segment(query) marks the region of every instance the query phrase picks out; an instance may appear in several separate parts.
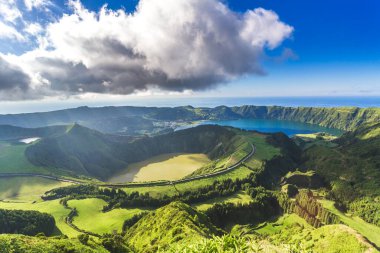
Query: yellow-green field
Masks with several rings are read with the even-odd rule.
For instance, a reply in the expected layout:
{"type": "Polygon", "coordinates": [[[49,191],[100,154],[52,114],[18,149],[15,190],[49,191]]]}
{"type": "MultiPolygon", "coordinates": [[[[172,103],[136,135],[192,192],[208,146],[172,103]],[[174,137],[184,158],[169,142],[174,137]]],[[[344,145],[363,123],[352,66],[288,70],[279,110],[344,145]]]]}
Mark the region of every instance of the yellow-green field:
{"type": "Polygon", "coordinates": [[[126,193],[138,192],[141,194],[149,193],[150,196],[155,197],[161,197],[164,195],[172,196],[178,194],[178,190],[180,192],[189,191],[193,191],[199,188],[208,186],[213,184],[215,180],[222,181],[228,179],[234,180],[239,179],[243,179],[253,172],[245,166],[241,166],[237,168],[224,174],[219,175],[214,177],[198,179],[190,182],[176,183],[174,188],[174,185],[156,186],[145,186],[139,187],[141,186],[122,188],[126,193]]]}
{"type": "Polygon", "coordinates": [[[193,154],[174,153],[170,154],[165,154],[153,157],[144,161],[136,163],[129,165],[127,169],[121,173],[107,180],[112,183],[134,182],[138,182],[162,180],[176,180],[190,174],[204,165],[210,162],[210,159],[204,154],[193,154]]]}
{"type": "Polygon", "coordinates": [[[359,233],[365,237],[371,242],[375,244],[379,247],[380,247],[380,227],[377,226],[366,222],[360,218],[358,217],[351,217],[346,215],[335,208],[334,203],[333,201],[323,200],[319,201],[323,204],[323,206],[338,216],[343,223],[359,232],[359,233]]]}
{"type": "Polygon", "coordinates": [[[68,201],[69,208],[77,208],[78,216],[74,217],[73,224],[77,226],[78,228],[98,234],[111,233],[114,231],[121,232],[124,221],[131,218],[135,215],[140,213],[144,210],[138,208],[124,209],[114,209],[103,214],[102,209],[106,204],[105,200],[94,198],[87,198],[89,199],[77,200],[72,200],[68,201]]]}
{"type": "Polygon", "coordinates": [[[21,144],[23,143],[15,144],[2,141],[0,143],[0,173],[49,173],[48,169],[41,167],[35,166],[29,162],[25,155],[25,151],[29,144],[21,144]]]}
{"type": "Polygon", "coordinates": [[[56,224],[57,230],[55,234],[64,234],[70,237],[75,237],[81,234],[66,224],[65,219],[71,210],[67,209],[58,202],[61,200],[54,200],[52,201],[41,201],[36,203],[30,202],[22,203],[4,202],[0,202],[0,209],[21,210],[32,210],[50,214],[54,217],[56,224]]]}
{"type": "Polygon", "coordinates": [[[54,188],[67,186],[71,184],[69,183],[56,181],[42,178],[34,177],[17,177],[13,178],[0,178],[0,200],[24,201],[28,201],[30,202],[36,200],[40,200],[40,196],[44,194],[45,192],[54,188]]]}
{"type": "Polygon", "coordinates": [[[219,203],[225,203],[244,204],[248,203],[253,200],[252,199],[248,194],[243,191],[241,191],[227,197],[222,197],[211,199],[207,201],[193,205],[196,209],[200,211],[204,211],[212,207],[214,204],[219,203]]]}

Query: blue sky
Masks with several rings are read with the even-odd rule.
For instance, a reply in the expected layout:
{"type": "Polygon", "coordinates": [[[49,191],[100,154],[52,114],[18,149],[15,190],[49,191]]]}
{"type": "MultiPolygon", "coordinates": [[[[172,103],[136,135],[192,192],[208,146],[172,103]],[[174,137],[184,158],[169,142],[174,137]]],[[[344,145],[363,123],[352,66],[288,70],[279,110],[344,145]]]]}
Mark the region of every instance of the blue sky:
{"type": "MultiPolygon", "coordinates": [[[[0,21],[17,32],[0,33],[0,60],[4,61],[4,70],[21,71],[19,76],[24,76],[23,83],[10,87],[5,82],[18,82],[5,73],[0,73],[0,95],[2,99],[21,100],[53,100],[58,96],[60,101],[67,99],[97,100],[95,99],[112,100],[114,96],[133,96],[137,93],[143,97],[156,96],[241,96],[380,96],[380,2],[376,0],[358,1],[333,1],[329,0],[309,1],[299,0],[283,1],[279,0],[221,1],[230,13],[240,17],[223,17],[232,18],[232,22],[250,23],[261,17],[263,23],[273,18],[278,18],[272,27],[268,25],[257,30],[250,31],[249,42],[260,48],[259,52],[249,51],[251,55],[244,57],[245,53],[241,48],[249,45],[240,40],[231,42],[236,44],[243,43],[224,55],[210,51],[213,62],[218,61],[214,69],[205,64],[204,69],[198,66],[186,73],[189,68],[186,62],[178,60],[177,64],[165,66],[167,59],[184,58],[181,54],[167,56],[174,51],[178,51],[178,47],[168,48],[166,52],[152,52],[148,50],[151,45],[138,42],[134,46],[126,37],[136,36],[135,41],[146,41],[139,35],[134,35],[123,30],[123,25],[136,24],[144,36],[150,34],[149,26],[144,26],[144,19],[150,19],[148,8],[136,14],[137,0],[84,0],[78,2],[39,0],[13,0],[14,6],[20,12],[20,18],[6,19],[7,13],[0,13],[0,21]],[[72,48],[64,41],[67,34],[71,32],[69,18],[65,19],[64,15],[74,17],[75,12],[81,20],[88,12],[97,15],[104,4],[108,5],[108,13],[122,9],[124,14],[139,16],[138,23],[122,20],[120,15],[110,27],[120,26],[120,30],[114,30],[110,35],[126,32],[124,37],[115,37],[116,42],[128,49],[135,50],[148,59],[146,63],[135,67],[143,69],[138,75],[140,79],[113,79],[104,69],[112,69],[114,75],[123,76],[120,66],[105,66],[92,58],[70,56],[62,62],[57,59],[60,55],[69,55],[64,50],[79,50],[85,38],[79,38],[74,31],[82,31],[73,29],[69,37],[71,45],[78,38],[78,46],[72,48]],[[38,31],[26,33],[26,28],[32,24],[38,24],[38,31]],[[255,10],[260,7],[273,12],[263,14],[255,10]],[[262,42],[257,42],[256,33],[265,34],[262,42]],[[253,19],[245,17],[250,10],[256,11],[253,19]],[[46,61],[49,67],[57,66],[49,72],[44,72],[46,61]],[[154,76],[142,77],[153,72],[142,72],[147,69],[155,72],[154,76]],[[241,58],[242,66],[238,66],[240,58],[233,54],[234,49],[241,58]],[[62,76],[55,76],[62,68],[66,71],[62,76]],[[231,59],[231,67],[225,62],[224,58],[231,59]],[[28,65],[38,66],[42,69],[28,67],[28,65]],[[150,84],[156,82],[157,86],[152,88],[150,84]],[[279,37],[273,36],[276,32],[280,33],[279,37]],[[127,82],[133,82],[132,86],[127,82]]],[[[203,10],[200,2],[191,0],[198,19],[213,11],[217,0],[207,0],[209,9],[203,10]]],[[[100,20],[88,18],[88,25],[99,26],[99,32],[93,32],[100,34],[107,28],[100,20]]],[[[219,31],[219,35],[242,33],[243,28],[228,28],[232,31],[219,31]]],[[[169,0],[164,0],[158,8],[165,8],[177,12],[169,0]]],[[[188,57],[199,63],[203,59],[198,55],[188,57]]],[[[165,33],[165,16],[160,27],[165,33]]],[[[153,1],[145,0],[148,5],[155,6],[153,1]]],[[[8,3],[13,1],[0,0],[0,4],[8,3]]],[[[215,43],[204,38],[203,43],[215,43]]],[[[231,49],[231,45],[227,45],[222,51],[231,49]]],[[[104,42],[104,38],[94,37],[94,41],[98,39],[104,42]]],[[[167,27],[168,32],[178,27],[167,27]]],[[[124,59],[123,66],[130,64],[124,59]]],[[[169,33],[164,36],[173,36],[169,33]]]]}

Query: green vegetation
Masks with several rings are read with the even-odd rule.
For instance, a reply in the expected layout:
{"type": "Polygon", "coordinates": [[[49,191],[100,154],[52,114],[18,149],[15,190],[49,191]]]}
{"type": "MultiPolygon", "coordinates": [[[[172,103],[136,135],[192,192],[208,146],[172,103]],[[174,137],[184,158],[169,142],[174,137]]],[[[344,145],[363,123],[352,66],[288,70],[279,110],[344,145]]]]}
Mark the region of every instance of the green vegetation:
{"type": "Polygon", "coordinates": [[[79,235],[79,233],[68,225],[65,221],[65,218],[69,215],[70,210],[66,209],[63,205],[61,205],[59,200],[55,200],[51,201],[47,201],[34,203],[0,202],[0,209],[17,210],[32,210],[50,214],[54,217],[57,229],[54,234],[58,235],[63,234],[69,237],[75,237],[79,235]]]}
{"type": "Polygon", "coordinates": [[[226,203],[241,204],[247,204],[252,201],[252,199],[250,195],[243,191],[241,191],[227,197],[220,197],[208,200],[204,202],[199,203],[192,205],[195,208],[199,211],[205,211],[212,207],[216,204],[226,203]]]}
{"type": "Polygon", "coordinates": [[[42,237],[33,237],[18,235],[0,235],[0,253],[44,253],[48,252],[77,253],[106,253],[110,252],[92,241],[89,242],[88,245],[84,245],[75,239],[54,238],[42,237]]]}
{"type": "Polygon", "coordinates": [[[380,124],[374,124],[370,125],[364,125],[353,132],[349,132],[336,140],[335,141],[339,146],[335,148],[324,147],[320,146],[314,146],[305,151],[303,168],[311,168],[324,177],[333,185],[332,198],[347,207],[349,203],[360,197],[367,196],[375,197],[380,195],[380,163],[380,154],[379,150],[380,144],[380,136],[370,134],[379,130],[380,124]],[[374,136],[370,138],[362,138],[369,135],[374,136]]]}
{"type": "Polygon", "coordinates": [[[176,180],[181,178],[190,174],[204,165],[210,162],[210,159],[204,154],[189,154],[173,153],[171,154],[166,154],[155,156],[141,162],[130,164],[126,170],[114,176],[106,181],[113,183],[154,181],[161,180],[176,180]]]}
{"type": "Polygon", "coordinates": [[[366,221],[375,225],[380,226],[380,206],[379,197],[374,198],[368,197],[363,197],[365,198],[360,198],[354,201],[349,204],[349,210],[354,214],[361,217],[366,221]]]}
{"type": "Polygon", "coordinates": [[[302,172],[297,170],[298,171],[289,172],[282,178],[281,183],[284,184],[291,184],[296,186],[300,188],[305,188],[316,189],[320,188],[324,186],[324,183],[323,178],[318,175],[313,171],[302,172]]]}
{"type": "Polygon", "coordinates": [[[309,190],[301,190],[295,197],[295,199],[287,199],[287,197],[280,195],[277,196],[280,204],[284,212],[291,213],[295,213],[307,221],[311,225],[317,228],[325,225],[332,224],[336,224],[340,222],[339,218],[335,214],[331,212],[326,208],[319,202],[317,197],[309,190]]]}
{"type": "Polygon", "coordinates": [[[41,213],[36,211],[10,210],[0,209],[0,234],[8,233],[9,234],[18,234],[16,233],[27,235],[37,235],[38,233],[42,233],[45,235],[51,235],[55,227],[55,221],[53,217],[45,213],[41,213]]]}
{"type": "Polygon", "coordinates": [[[315,229],[296,214],[285,214],[274,221],[261,224],[256,227],[244,226],[236,226],[233,231],[233,233],[239,235],[253,235],[256,240],[260,238],[268,240],[271,244],[279,247],[283,247],[288,250],[282,250],[281,252],[345,252],[368,252],[377,252],[375,248],[368,243],[364,238],[351,228],[341,225],[328,225],[315,229]],[[258,233],[259,237],[256,236],[258,233]]]}
{"type": "Polygon", "coordinates": [[[68,201],[68,206],[77,210],[77,215],[74,219],[73,224],[79,228],[84,230],[98,234],[111,233],[114,231],[121,232],[124,221],[130,219],[135,215],[141,213],[143,210],[137,208],[125,209],[114,209],[110,211],[106,212],[102,212],[103,208],[107,204],[104,200],[100,199],[92,198],[77,200],[72,200],[68,201]]]}
{"type": "Polygon", "coordinates": [[[239,203],[236,204],[232,203],[219,203],[208,209],[205,212],[215,226],[228,230],[231,227],[236,224],[255,224],[266,220],[278,215],[281,211],[279,204],[275,196],[270,192],[269,192],[262,187],[255,188],[248,188],[247,192],[253,200],[245,204],[239,203]]]}
{"type": "Polygon", "coordinates": [[[339,146],[333,141],[337,139],[337,136],[322,132],[319,133],[307,134],[298,134],[292,137],[292,139],[296,142],[298,146],[305,150],[311,147],[316,145],[319,146],[323,146],[333,148],[339,146]]]}
{"type": "Polygon", "coordinates": [[[41,178],[35,177],[17,177],[13,178],[0,178],[0,199],[10,201],[34,201],[39,200],[42,195],[48,190],[60,187],[64,187],[70,185],[70,183],[56,181],[48,179],[41,178]]]}
{"type": "Polygon", "coordinates": [[[172,243],[195,241],[204,238],[208,238],[215,234],[220,234],[220,231],[210,223],[208,217],[203,214],[198,212],[186,204],[179,202],[172,202],[172,203],[153,212],[148,214],[144,217],[128,230],[125,237],[128,242],[139,252],[154,252],[159,249],[167,248],[172,243]]]}
{"type": "Polygon", "coordinates": [[[358,217],[353,216],[349,216],[343,213],[337,209],[336,208],[333,201],[324,200],[320,200],[324,207],[329,210],[333,213],[338,216],[341,221],[348,226],[356,230],[370,241],[379,247],[380,247],[380,227],[366,222],[358,217]]]}
{"type": "Polygon", "coordinates": [[[30,145],[19,143],[12,143],[2,141],[4,142],[0,142],[0,173],[34,173],[49,174],[51,170],[47,168],[42,166],[38,166],[34,165],[28,161],[24,154],[26,149],[30,145]]]}
{"type": "Polygon", "coordinates": [[[176,183],[175,186],[171,185],[159,186],[132,186],[123,188],[121,189],[127,193],[139,192],[140,194],[144,194],[148,193],[150,197],[159,198],[165,195],[170,196],[170,197],[186,191],[195,191],[200,188],[210,186],[216,181],[221,181],[229,179],[233,180],[246,178],[253,172],[245,166],[241,166],[233,170],[228,172],[224,174],[213,177],[207,178],[203,178],[190,182],[176,183]]]}

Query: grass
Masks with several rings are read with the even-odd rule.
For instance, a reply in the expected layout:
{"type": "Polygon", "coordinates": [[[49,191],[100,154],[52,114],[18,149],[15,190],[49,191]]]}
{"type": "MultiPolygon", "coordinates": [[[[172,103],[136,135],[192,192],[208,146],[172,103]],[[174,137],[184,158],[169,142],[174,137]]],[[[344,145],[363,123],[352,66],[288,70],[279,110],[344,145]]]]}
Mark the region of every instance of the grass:
{"type": "Polygon", "coordinates": [[[262,166],[263,161],[265,160],[269,160],[275,156],[281,154],[281,152],[280,148],[275,147],[271,145],[266,142],[266,135],[258,133],[252,132],[243,132],[244,136],[248,141],[254,145],[256,149],[254,155],[244,163],[244,164],[250,168],[255,170],[259,170],[262,166]]]}
{"type": "Polygon", "coordinates": [[[42,178],[34,177],[16,177],[14,178],[0,178],[0,199],[4,200],[21,201],[31,201],[40,200],[40,196],[44,194],[45,192],[54,188],[62,187],[70,185],[70,183],[56,181],[42,178]]]}
{"type": "Polygon", "coordinates": [[[275,147],[271,145],[266,142],[266,135],[257,133],[248,132],[244,132],[244,135],[251,143],[255,145],[256,149],[256,151],[253,157],[257,160],[261,161],[265,160],[269,160],[275,156],[281,154],[281,152],[280,148],[275,147]]]}
{"type": "Polygon", "coordinates": [[[358,217],[351,217],[346,215],[335,208],[334,203],[333,201],[324,200],[320,200],[324,207],[331,211],[333,213],[339,216],[340,220],[345,224],[350,227],[356,230],[370,241],[380,247],[380,227],[377,226],[366,222],[360,218],[358,217]]]}
{"type": "Polygon", "coordinates": [[[248,194],[243,191],[241,191],[227,197],[220,197],[208,200],[207,201],[192,205],[199,211],[204,211],[212,207],[214,204],[219,203],[230,203],[239,204],[237,203],[244,204],[248,203],[253,200],[252,199],[248,194]]]}
{"type": "Polygon", "coordinates": [[[213,177],[201,179],[189,182],[175,184],[176,189],[181,192],[182,191],[192,191],[197,189],[203,187],[213,184],[214,181],[219,180],[217,181],[222,181],[228,179],[234,180],[237,179],[243,179],[249,176],[252,172],[251,170],[244,166],[241,166],[225,174],[213,177]]]}
{"type": "Polygon", "coordinates": [[[204,154],[189,154],[174,153],[170,154],[165,154],[157,156],[152,157],[144,161],[136,163],[129,165],[127,169],[118,175],[113,177],[108,181],[112,183],[134,182],[138,182],[162,180],[176,180],[190,174],[204,165],[210,162],[210,159],[204,154]]]}
{"type": "Polygon", "coordinates": [[[65,218],[69,214],[70,210],[63,207],[59,202],[59,200],[55,200],[51,201],[41,201],[36,203],[30,202],[23,203],[7,202],[0,202],[0,209],[19,210],[33,210],[41,212],[50,214],[55,218],[57,230],[55,234],[62,234],[66,235],[71,238],[78,236],[80,233],[75,230],[66,224],[65,218]]]}
{"type": "Polygon", "coordinates": [[[218,230],[213,226],[205,215],[195,210],[186,204],[179,202],[173,202],[168,205],[158,209],[155,211],[150,213],[141,219],[127,231],[125,238],[138,252],[156,252],[160,249],[165,251],[168,246],[178,243],[188,243],[210,237],[214,234],[218,233],[218,230]]]}
{"type": "Polygon", "coordinates": [[[153,197],[159,197],[165,195],[172,196],[178,194],[178,192],[187,191],[192,191],[204,186],[212,185],[214,181],[218,180],[220,181],[228,179],[234,180],[238,178],[243,179],[253,172],[245,166],[241,166],[225,174],[224,174],[209,178],[204,178],[189,182],[175,184],[175,188],[171,185],[161,186],[156,186],[132,187],[122,188],[125,192],[129,193],[134,192],[145,193],[149,193],[153,197]]]}
{"type": "MultiPolygon", "coordinates": [[[[353,252],[377,252],[363,237],[350,227],[343,225],[328,225],[315,229],[304,220],[295,214],[286,214],[271,222],[267,222],[260,225],[255,229],[252,229],[254,233],[268,239],[272,244],[280,246],[286,244],[291,245],[297,249],[295,252],[318,252],[322,253],[353,252]]],[[[245,233],[250,232],[249,227],[245,226],[234,228],[236,233],[236,231],[245,233]]]]}
{"type": "Polygon", "coordinates": [[[17,253],[21,252],[26,253],[59,252],[82,253],[106,253],[110,251],[108,251],[91,240],[89,240],[88,245],[84,245],[76,239],[51,238],[47,237],[33,237],[20,235],[16,235],[2,234],[0,237],[0,253],[10,253],[8,252],[17,253]]]}
{"type": "Polygon", "coordinates": [[[30,145],[18,143],[16,144],[2,141],[0,144],[0,173],[34,173],[51,174],[51,170],[47,169],[47,168],[35,166],[29,162],[25,156],[25,149],[30,145]]]}
{"type": "Polygon", "coordinates": [[[69,200],[68,205],[73,208],[76,208],[78,212],[78,216],[74,217],[73,224],[84,230],[99,234],[110,233],[114,231],[121,232],[124,221],[131,218],[136,214],[140,214],[143,210],[138,208],[124,209],[114,209],[103,214],[102,209],[106,204],[105,200],[94,198],[87,198],[89,199],[77,200],[69,200]]]}
{"type": "Polygon", "coordinates": [[[253,230],[257,233],[261,235],[270,235],[274,234],[279,233],[288,227],[297,224],[302,225],[303,227],[311,229],[313,227],[310,225],[303,219],[296,214],[286,214],[284,215],[279,217],[274,220],[274,221],[270,222],[266,222],[257,226],[257,229],[253,230]]]}

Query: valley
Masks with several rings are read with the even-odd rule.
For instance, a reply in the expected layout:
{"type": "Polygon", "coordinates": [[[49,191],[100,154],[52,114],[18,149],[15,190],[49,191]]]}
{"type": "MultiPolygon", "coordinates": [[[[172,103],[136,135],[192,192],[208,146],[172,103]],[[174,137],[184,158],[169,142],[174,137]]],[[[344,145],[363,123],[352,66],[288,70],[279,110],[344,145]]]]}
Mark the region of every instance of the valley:
{"type": "Polygon", "coordinates": [[[131,164],[123,171],[107,180],[107,182],[112,183],[137,182],[141,182],[165,180],[178,180],[190,174],[211,161],[205,154],[192,154],[173,153],[169,154],[166,154],[155,156],[147,160],[140,162],[131,164]]]}

